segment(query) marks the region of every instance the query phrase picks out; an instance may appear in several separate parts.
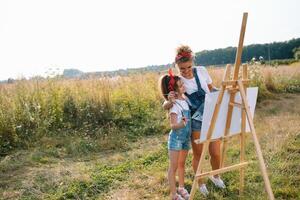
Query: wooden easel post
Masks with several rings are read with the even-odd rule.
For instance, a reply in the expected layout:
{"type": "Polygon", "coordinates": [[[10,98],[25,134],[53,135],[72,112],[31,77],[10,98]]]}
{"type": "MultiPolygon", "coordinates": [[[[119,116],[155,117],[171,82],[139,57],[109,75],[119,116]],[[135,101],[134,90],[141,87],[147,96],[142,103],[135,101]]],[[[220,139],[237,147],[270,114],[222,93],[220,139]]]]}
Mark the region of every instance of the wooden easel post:
{"type": "Polygon", "coordinates": [[[241,63],[241,58],[244,38],[246,26],[247,18],[248,14],[244,12],[240,36],[239,43],[237,51],[236,58],[232,80],[229,81],[230,75],[230,65],[226,65],[225,73],[219,94],[208,131],[206,141],[204,141],[203,151],[200,158],[190,194],[190,200],[193,200],[198,184],[198,179],[206,177],[212,175],[214,175],[237,169],[240,169],[240,190],[239,194],[242,195],[244,188],[244,167],[249,163],[245,161],[245,143],[246,121],[246,116],[249,123],[252,136],[254,141],[256,153],[259,160],[260,169],[264,180],[265,186],[269,199],[272,200],[275,198],[274,197],[268,177],[264,161],[253,123],[252,115],[248,106],[248,102],[246,96],[246,92],[244,88],[249,81],[247,78],[248,75],[247,70],[247,66],[243,64],[242,80],[238,78],[239,70],[241,63]],[[220,169],[215,170],[208,172],[201,173],[201,169],[203,161],[208,149],[215,126],[218,115],[225,91],[230,92],[230,97],[225,129],[224,136],[224,141],[222,147],[221,161],[220,165],[220,169]],[[241,108],[242,115],[241,116],[241,127],[240,140],[240,163],[228,167],[224,167],[225,157],[228,135],[229,135],[232,115],[233,110],[233,106],[237,106],[241,108]],[[242,100],[242,103],[238,103],[234,102],[236,92],[240,92],[242,100]]]}
{"type": "MultiPolygon", "coordinates": [[[[244,162],[245,158],[245,142],[246,124],[246,113],[244,108],[242,108],[241,111],[241,126],[240,143],[240,162],[244,162]]],[[[244,168],[241,168],[240,171],[240,182],[239,195],[241,196],[243,195],[244,187],[244,168]]],[[[243,66],[242,77],[243,81],[244,80],[248,79],[248,75],[247,66],[245,63],[243,66]]],[[[247,84],[244,84],[246,87],[247,89],[247,84]]],[[[246,91],[245,92],[246,94],[246,91]]]]}
{"type": "MultiPolygon", "coordinates": [[[[233,109],[234,105],[234,101],[236,92],[238,92],[237,87],[237,83],[235,82],[236,83],[232,85],[230,96],[229,104],[226,121],[225,132],[224,134],[225,138],[223,142],[222,149],[221,158],[221,162],[220,166],[223,167],[224,165],[226,153],[227,141],[227,137],[229,133],[230,129],[231,122],[233,109]]],[[[241,28],[239,41],[237,50],[236,54],[236,58],[234,68],[234,73],[232,79],[233,81],[237,81],[238,79],[239,72],[239,68],[241,64],[241,59],[243,47],[244,38],[245,34],[247,21],[248,13],[244,13],[243,16],[242,24],[241,28]]]]}
{"type": "Polygon", "coordinates": [[[265,186],[265,188],[268,194],[269,199],[272,200],[274,199],[274,196],[272,191],[271,186],[267,173],[266,169],[265,164],[260,146],[258,140],[254,126],[253,120],[252,119],[252,115],[249,109],[247,100],[246,95],[242,81],[239,80],[238,83],[242,101],[245,107],[246,114],[249,124],[253,139],[255,146],[257,156],[259,160],[260,171],[261,171],[264,180],[265,186]]]}

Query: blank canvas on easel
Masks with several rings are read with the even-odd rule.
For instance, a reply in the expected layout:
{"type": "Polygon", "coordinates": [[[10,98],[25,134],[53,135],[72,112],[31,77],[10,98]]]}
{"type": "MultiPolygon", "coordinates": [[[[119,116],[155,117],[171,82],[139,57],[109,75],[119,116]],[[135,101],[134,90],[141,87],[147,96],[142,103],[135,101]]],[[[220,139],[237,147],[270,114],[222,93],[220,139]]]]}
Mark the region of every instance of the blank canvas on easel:
{"type": "MultiPolygon", "coordinates": [[[[199,143],[204,142],[207,138],[207,134],[213,114],[217,99],[219,95],[219,91],[214,93],[206,94],[205,101],[202,126],[200,139],[199,143]]],[[[230,95],[227,90],[224,94],[223,100],[220,106],[220,109],[218,117],[216,121],[215,128],[212,135],[212,140],[220,138],[224,136],[224,134],[226,123],[226,119],[228,110],[228,106],[230,97],[230,95]]],[[[241,133],[241,109],[237,107],[234,107],[232,115],[232,119],[230,128],[229,137],[236,134],[241,133]]],[[[252,116],[253,118],[255,109],[258,91],[258,87],[247,88],[247,96],[248,102],[252,116]]],[[[235,100],[234,102],[238,103],[242,103],[241,97],[238,91],[235,96],[235,100]]],[[[248,120],[246,120],[246,132],[250,132],[250,128],[249,125],[248,120]]]]}

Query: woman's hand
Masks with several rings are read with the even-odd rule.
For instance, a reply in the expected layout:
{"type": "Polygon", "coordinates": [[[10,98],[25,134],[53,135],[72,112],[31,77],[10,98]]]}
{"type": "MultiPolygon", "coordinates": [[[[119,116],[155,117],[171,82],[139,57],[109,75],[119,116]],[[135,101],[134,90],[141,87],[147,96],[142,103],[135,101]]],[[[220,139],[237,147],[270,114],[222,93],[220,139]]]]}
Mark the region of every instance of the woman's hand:
{"type": "Polygon", "coordinates": [[[171,91],[168,95],[168,100],[163,103],[163,109],[166,110],[170,110],[168,109],[172,108],[173,104],[175,101],[175,95],[176,95],[174,91],[171,91]]]}
{"type": "Polygon", "coordinates": [[[208,87],[211,93],[212,92],[219,91],[219,89],[213,85],[212,84],[208,84],[208,87]]]}

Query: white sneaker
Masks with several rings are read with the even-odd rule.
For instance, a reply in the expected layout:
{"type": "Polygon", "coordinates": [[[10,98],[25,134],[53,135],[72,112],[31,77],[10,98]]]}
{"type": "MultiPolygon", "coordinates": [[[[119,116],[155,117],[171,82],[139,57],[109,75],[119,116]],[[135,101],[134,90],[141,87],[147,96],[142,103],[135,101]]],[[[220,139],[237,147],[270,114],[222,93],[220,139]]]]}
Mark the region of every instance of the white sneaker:
{"type": "Polygon", "coordinates": [[[199,187],[199,189],[200,193],[202,193],[206,198],[208,196],[209,192],[205,184],[201,184],[199,187]]]}
{"type": "Polygon", "coordinates": [[[177,189],[179,195],[181,195],[181,197],[182,197],[186,200],[188,200],[190,196],[190,195],[186,189],[184,188],[179,187],[178,190],[177,189]]]}
{"type": "Polygon", "coordinates": [[[173,196],[172,200],[186,200],[178,194],[176,193],[174,197],[173,196]]]}
{"type": "Polygon", "coordinates": [[[209,179],[213,182],[216,187],[224,189],[225,187],[226,189],[226,187],[223,181],[220,177],[215,178],[214,176],[210,176],[209,179]]]}

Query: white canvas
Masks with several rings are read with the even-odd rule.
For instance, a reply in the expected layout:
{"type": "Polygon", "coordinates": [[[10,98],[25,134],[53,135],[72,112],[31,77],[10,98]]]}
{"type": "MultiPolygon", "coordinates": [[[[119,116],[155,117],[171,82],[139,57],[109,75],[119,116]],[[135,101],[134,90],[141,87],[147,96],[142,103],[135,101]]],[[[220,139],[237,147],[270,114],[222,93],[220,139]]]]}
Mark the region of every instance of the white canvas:
{"type": "MultiPolygon", "coordinates": [[[[207,134],[211,121],[214,110],[217,100],[220,91],[206,94],[205,100],[205,104],[204,108],[202,128],[201,131],[200,142],[204,142],[206,140],[207,134]]],[[[220,108],[217,120],[216,121],[215,128],[212,135],[212,139],[216,139],[220,138],[224,136],[226,121],[227,114],[230,95],[226,90],[223,98],[220,108]]],[[[241,108],[234,106],[232,117],[231,126],[230,130],[229,135],[233,135],[237,134],[241,132],[241,108]]],[[[258,89],[257,87],[247,88],[247,94],[248,104],[253,118],[254,114],[257,99],[258,89]]],[[[242,103],[241,97],[238,91],[235,96],[235,102],[242,103]]],[[[250,130],[248,119],[246,119],[246,132],[249,132],[250,130]]]]}

